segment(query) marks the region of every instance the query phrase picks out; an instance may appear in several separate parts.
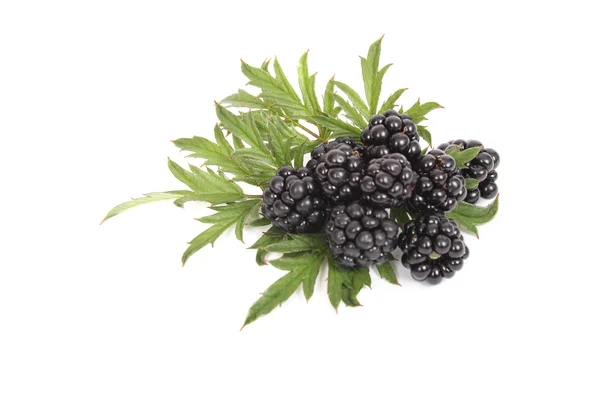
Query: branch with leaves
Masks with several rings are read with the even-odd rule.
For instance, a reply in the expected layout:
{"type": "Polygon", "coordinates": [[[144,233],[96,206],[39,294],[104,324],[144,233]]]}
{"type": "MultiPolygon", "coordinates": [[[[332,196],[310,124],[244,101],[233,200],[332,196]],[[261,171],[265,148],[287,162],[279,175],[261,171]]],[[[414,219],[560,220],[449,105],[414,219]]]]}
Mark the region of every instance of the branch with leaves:
{"type": "MultiPolygon", "coordinates": [[[[244,183],[264,191],[278,168],[286,165],[303,166],[305,157],[318,145],[334,138],[347,136],[358,139],[372,115],[394,108],[406,89],[396,89],[382,102],[383,79],[391,64],[380,67],[382,37],[371,45],[366,56],[360,58],[363,81],[363,95],[344,82],[331,78],[319,97],[316,88],[316,74],[308,68],[308,52],[301,55],[297,69],[297,90],[285,74],[277,58],[265,61],[259,68],[242,61],[241,70],[248,80],[248,90],[241,89],[215,104],[217,122],[213,131],[213,140],[203,137],[181,138],[173,141],[174,145],[187,154],[190,164],[184,167],[169,159],[168,169],[187,188],[159,193],[155,192],[125,202],[115,207],[105,216],[104,221],[138,205],[167,200],[182,208],[187,201],[208,202],[214,213],[197,220],[210,226],[191,240],[182,257],[184,265],[194,253],[215,242],[227,229],[234,229],[236,238],[242,242],[244,229],[269,225],[270,221],[259,215],[263,196],[246,194],[238,183],[244,183]]],[[[366,268],[344,269],[332,258],[323,234],[288,234],[271,226],[250,249],[256,250],[257,265],[269,264],[287,273],[270,286],[250,308],[244,326],[267,314],[286,300],[301,286],[308,301],[313,294],[318,274],[326,274],[328,297],[336,310],[342,302],[349,307],[359,306],[358,295],[363,288],[371,285],[370,270],[366,268]],[[282,253],[280,258],[270,260],[269,253],[282,253]]],[[[489,207],[480,207],[463,203],[447,216],[456,221],[465,232],[478,235],[477,227],[491,220],[499,210],[497,198],[489,207]]],[[[431,146],[431,134],[423,124],[428,113],[441,107],[438,103],[418,101],[406,109],[399,107],[400,112],[409,115],[418,127],[419,134],[431,146]]],[[[381,278],[395,285],[398,281],[393,265],[387,262],[376,267],[381,278]]],[[[458,164],[465,165],[478,154],[477,148],[461,152],[457,149],[449,149],[458,164]]],[[[413,218],[406,209],[392,209],[392,217],[401,225],[413,218]]],[[[467,186],[478,184],[467,179],[467,186]]]]}

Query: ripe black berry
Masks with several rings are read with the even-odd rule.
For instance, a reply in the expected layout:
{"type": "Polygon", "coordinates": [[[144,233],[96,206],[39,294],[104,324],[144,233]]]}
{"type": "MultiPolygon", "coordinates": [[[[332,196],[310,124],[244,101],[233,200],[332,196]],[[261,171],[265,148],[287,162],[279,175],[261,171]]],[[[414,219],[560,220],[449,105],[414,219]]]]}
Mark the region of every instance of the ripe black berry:
{"type": "Polygon", "coordinates": [[[420,156],[421,150],[419,142],[419,137],[416,125],[408,115],[404,114],[400,114],[394,110],[388,110],[381,114],[377,114],[370,119],[368,127],[364,129],[361,135],[361,141],[367,146],[366,155],[368,159],[380,158],[387,154],[396,153],[400,153],[410,160],[414,160],[420,156]]]}
{"type": "Polygon", "coordinates": [[[498,187],[496,183],[498,175],[495,169],[499,166],[500,158],[498,152],[491,148],[485,148],[481,142],[477,140],[469,140],[467,141],[460,139],[440,144],[437,149],[445,150],[451,145],[457,145],[461,151],[473,147],[482,147],[481,151],[471,162],[467,163],[465,168],[460,171],[463,176],[479,180],[480,182],[477,188],[469,190],[465,201],[474,204],[481,198],[488,199],[494,198],[498,193],[498,187]]]}
{"type": "Polygon", "coordinates": [[[409,198],[412,193],[412,184],[414,175],[411,166],[406,157],[401,154],[390,154],[379,158],[371,160],[367,167],[360,187],[366,202],[373,206],[382,208],[399,207],[403,201],[409,198]]]}
{"type": "Polygon", "coordinates": [[[397,246],[398,225],[392,220],[384,209],[369,206],[357,201],[347,204],[340,204],[333,207],[331,214],[325,225],[326,237],[332,254],[341,265],[347,268],[366,267],[383,263],[391,258],[391,253],[397,246]]]}
{"type": "Polygon", "coordinates": [[[437,284],[441,282],[442,278],[450,278],[463,267],[463,262],[469,257],[469,251],[455,222],[439,214],[425,214],[415,220],[411,220],[404,226],[404,230],[399,236],[399,247],[403,251],[402,262],[404,266],[410,269],[413,278],[420,281],[426,280],[430,283],[437,284]]]}
{"type": "Polygon", "coordinates": [[[284,166],[277,171],[277,175],[271,179],[269,186],[263,193],[263,204],[260,212],[267,218],[271,220],[273,225],[287,232],[296,233],[308,233],[318,231],[323,225],[325,218],[325,205],[317,185],[307,168],[300,168],[296,171],[290,166],[284,166]]]}
{"type": "Polygon", "coordinates": [[[464,200],[467,195],[464,177],[458,172],[454,158],[435,148],[415,162],[416,173],[413,181],[414,189],[408,204],[410,208],[417,211],[426,212],[438,211],[445,212],[452,211],[460,201],[464,200]]]}
{"type": "Polygon", "coordinates": [[[317,146],[311,153],[311,159],[306,166],[313,174],[320,186],[322,195],[329,203],[346,202],[360,198],[360,182],[363,176],[363,147],[351,139],[345,138],[339,138],[334,141],[317,146]]]}

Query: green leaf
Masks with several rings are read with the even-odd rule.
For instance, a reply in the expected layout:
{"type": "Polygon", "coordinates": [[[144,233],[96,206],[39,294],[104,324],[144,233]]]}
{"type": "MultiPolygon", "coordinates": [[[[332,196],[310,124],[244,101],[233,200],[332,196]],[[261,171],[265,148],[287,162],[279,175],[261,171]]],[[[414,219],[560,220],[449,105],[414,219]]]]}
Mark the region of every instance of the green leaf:
{"type": "Polygon", "coordinates": [[[478,233],[477,226],[485,224],[491,221],[496,216],[499,209],[499,196],[497,196],[495,200],[486,207],[477,206],[464,202],[460,202],[455,209],[447,214],[447,217],[456,221],[460,229],[467,233],[469,233],[479,237],[478,233]]]}
{"type": "Polygon", "coordinates": [[[246,120],[240,116],[236,116],[224,107],[217,103],[216,104],[216,110],[217,116],[225,128],[235,136],[247,143],[254,148],[266,154],[270,159],[270,154],[264,143],[262,138],[255,125],[252,117],[252,113],[244,114],[248,116],[246,120]]]}
{"type": "Polygon", "coordinates": [[[343,282],[343,278],[341,268],[333,258],[334,257],[328,256],[328,263],[329,265],[327,282],[328,286],[328,294],[330,302],[337,312],[337,310],[342,299],[343,282]]]}
{"type": "Polygon", "coordinates": [[[373,43],[370,47],[366,58],[361,57],[361,63],[365,94],[369,108],[369,114],[372,115],[376,113],[381,87],[381,81],[378,82],[379,78],[383,76],[379,74],[379,63],[380,59],[382,37],[373,43]]]}
{"type": "Polygon", "coordinates": [[[367,120],[372,116],[367,105],[356,91],[348,85],[344,83],[339,81],[334,81],[335,85],[345,94],[352,103],[357,111],[367,120]]]}
{"type": "Polygon", "coordinates": [[[411,217],[405,207],[401,207],[399,208],[392,208],[390,214],[391,219],[395,220],[397,223],[402,225],[406,223],[411,220],[411,217]]]}
{"type": "Polygon", "coordinates": [[[228,142],[219,126],[219,124],[216,124],[214,128],[214,134],[216,142],[220,148],[220,149],[223,154],[230,155],[232,154],[234,150],[230,143],[228,142]]]}
{"type": "Polygon", "coordinates": [[[283,88],[285,88],[285,91],[295,102],[300,103],[300,99],[298,95],[293,87],[287,78],[284,72],[279,63],[276,57],[273,64],[276,76],[276,78],[280,83],[283,88]]]}
{"type": "Polygon", "coordinates": [[[139,205],[152,203],[155,202],[167,200],[174,200],[182,197],[186,191],[175,191],[171,192],[153,192],[145,194],[139,198],[134,198],[126,202],[120,204],[111,209],[103,219],[101,222],[101,224],[107,220],[123,212],[139,205]]]}
{"type": "Polygon", "coordinates": [[[407,89],[405,88],[401,88],[403,89],[399,89],[389,96],[387,100],[383,103],[379,111],[380,114],[386,111],[394,108],[396,104],[395,103],[407,89]]]}
{"type": "Polygon", "coordinates": [[[334,100],[333,96],[334,92],[334,76],[328,82],[326,86],[325,92],[323,98],[323,110],[325,114],[332,116],[334,107],[334,100]]]}
{"type": "Polygon", "coordinates": [[[457,224],[460,230],[466,233],[471,234],[479,238],[479,234],[476,225],[471,222],[468,218],[463,216],[459,214],[451,215],[448,212],[447,217],[453,219],[457,224]]]}
{"type": "Polygon", "coordinates": [[[267,250],[273,252],[289,253],[303,251],[318,250],[328,248],[323,234],[299,234],[297,235],[290,235],[289,240],[269,245],[264,248],[267,250]]]}
{"type": "Polygon", "coordinates": [[[261,65],[261,69],[267,72],[268,72],[269,66],[271,59],[265,59],[261,65]]]}
{"type": "Polygon", "coordinates": [[[344,112],[346,117],[353,123],[356,127],[364,129],[368,124],[368,123],[362,115],[353,106],[340,96],[334,93],[334,97],[336,101],[340,106],[344,112]]]}
{"type": "Polygon", "coordinates": [[[304,166],[304,155],[309,151],[309,147],[308,146],[309,142],[308,140],[304,141],[301,145],[296,147],[294,150],[294,168],[298,169],[304,166]]]}
{"type": "Polygon", "coordinates": [[[467,149],[462,151],[455,145],[449,145],[445,150],[446,153],[454,158],[457,164],[457,168],[462,169],[466,167],[466,163],[471,161],[478,155],[481,150],[480,146],[467,149]]]}
{"type": "Polygon", "coordinates": [[[335,133],[342,133],[356,136],[360,136],[362,130],[356,127],[341,120],[327,116],[323,115],[315,115],[310,117],[309,122],[324,126],[325,128],[329,129],[335,133]]]}
{"type": "Polygon", "coordinates": [[[176,178],[187,185],[194,193],[196,200],[209,202],[215,204],[233,202],[244,198],[244,194],[241,188],[233,182],[228,180],[225,176],[217,174],[208,168],[206,173],[195,166],[190,166],[192,173],[186,170],[171,160],[169,160],[168,165],[170,170],[176,178]]]}
{"type": "MultiPolygon", "coordinates": [[[[242,164],[239,159],[230,156],[229,150],[231,146],[220,145],[202,137],[195,136],[191,138],[182,138],[173,141],[174,145],[182,150],[191,152],[190,157],[205,159],[205,165],[212,165],[217,166],[223,170],[235,174],[244,174],[249,173],[249,169],[242,164]]],[[[224,138],[223,141],[227,142],[224,138]]]]}
{"type": "Polygon", "coordinates": [[[468,189],[472,189],[477,188],[480,182],[480,181],[474,178],[466,178],[466,188],[468,189]]]}
{"type": "Polygon", "coordinates": [[[227,97],[222,100],[222,104],[233,107],[248,108],[256,108],[260,109],[265,108],[269,108],[269,105],[262,100],[258,97],[251,94],[239,88],[238,92],[227,97]]]}
{"type": "Polygon", "coordinates": [[[310,298],[314,289],[314,280],[319,271],[324,258],[325,251],[315,253],[306,253],[300,256],[294,257],[293,264],[288,266],[292,269],[285,275],[276,281],[263,292],[261,297],[251,306],[246,317],[243,327],[253,322],[258,318],[267,314],[287,300],[301,284],[309,287],[304,289],[305,298],[310,298]]]}
{"type": "Polygon", "coordinates": [[[229,228],[235,224],[243,223],[248,217],[255,206],[260,203],[261,199],[252,199],[224,205],[211,207],[217,213],[207,216],[198,219],[201,223],[214,224],[189,242],[189,246],[184,253],[182,257],[182,263],[185,264],[190,257],[209,243],[213,245],[218,237],[229,228]]]}
{"type": "Polygon", "coordinates": [[[418,126],[417,129],[420,136],[427,142],[429,146],[433,146],[432,143],[432,138],[431,134],[425,126],[418,126]]]}
{"type": "Polygon", "coordinates": [[[417,124],[421,121],[426,120],[425,115],[431,111],[440,108],[444,108],[440,104],[433,102],[428,102],[421,104],[420,99],[418,99],[416,103],[404,112],[412,118],[415,124],[417,124]]]}
{"type": "Polygon", "coordinates": [[[373,95],[373,103],[370,103],[372,114],[376,113],[382,88],[383,77],[392,64],[388,64],[381,69],[377,74],[377,76],[373,84],[373,89],[372,87],[373,95]]]}
{"type": "Polygon", "coordinates": [[[249,223],[249,226],[255,227],[259,227],[266,226],[271,224],[271,221],[267,218],[259,218],[254,220],[249,223]]]}
{"type": "Polygon", "coordinates": [[[378,265],[377,269],[381,277],[382,278],[387,281],[393,284],[398,285],[399,285],[395,271],[392,266],[390,262],[386,262],[386,263],[378,265]]]}
{"type": "Polygon", "coordinates": [[[314,84],[315,84],[314,75],[312,77],[309,75],[307,59],[308,55],[308,51],[301,56],[298,67],[298,72],[299,84],[302,95],[306,109],[311,114],[315,114],[317,110],[320,110],[320,107],[318,103],[316,96],[314,84]]]}

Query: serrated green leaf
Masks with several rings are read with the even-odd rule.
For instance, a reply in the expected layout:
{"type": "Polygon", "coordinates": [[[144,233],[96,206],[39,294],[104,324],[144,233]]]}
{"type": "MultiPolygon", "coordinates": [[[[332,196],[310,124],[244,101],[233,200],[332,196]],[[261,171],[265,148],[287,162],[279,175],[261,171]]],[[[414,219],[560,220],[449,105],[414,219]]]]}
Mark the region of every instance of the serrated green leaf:
{"type": "MultiPolygon", "coordinates": [[[[262,316],[267,314],[287,300],[301,284],[310,286],[305,291],[305,297],[308,299],[314,290],[314,285],[313,276],[315,280],[324,259],[324,251],[315,253],[306,253],[300,256],[295,257],[293,261],[293,266],[290,265],[291,270],[285,275],[276,281],[263,292],[262,295],[250,308],[242,328],[262,316]]],[[[277,261],[273,260],[272,263],[277,261]]]]}
{"type": "Polygon", "coordinates": [[[452,156],[456,160],[457,168],[461,169],[465,168],[467,163],[474,159],[479,153],[482,149],[479,147],[475,147],[467,149],[460,151],[457,145],[450,145],[444,150],[447,154],[452,156]]]}
{"type": "Polygon", "coordinates": [[[153,192],[145,194],[139,198],[133,198],[126,202],[120,204],[111,209],[103,219],[101,222],[102,225],[105,221],[130,209],[137,206],[150,203],[167,200],[174,200],[183,197],[187,191],[174,191],[172,192],[153,192]]]}
{"type": "Polygon", "coordinates": [[[190,166],[194,172],[189,172],[171,160],[169,160],[168,165],[170,170],[174,176],[189,187],[194,193],[198,200],[205,201],[215,204],[231,202],[243,199],[244,195],[242,190],[238,185],[215,173],[209,169],[205,172],[195,167],[190,166]]]}
{"type": "Polygon", "coordinates": [[[418,99],[416,103],[404,112],[412,118],[415,124],[419,123],[426,119],[425,116],[431,111],[440,108],[444,108],[440,104],[433,102],[428,102],[421,104],[420,99],[418,99]]]}
{"type": "Polygon", "coordinates": [[[311,78],[309,74],[308,67],[307,59],[308,55],[308,51],[301,56],[298,66],[298,72],[299,84],[301,92],[305,107],[310,114],[315,114],[320,108],[316,97],[314,83],[314,78],[311,83],[311,78]]]}
{"type": "Polygon", "coordinates": [[[298,169],[304,166],[304,155],[310,150],[306,150],[308,149],[309,140],[304,141],[301,145],[294,148],[294,168],[298,169]]]}
{"type": "Polygon", "coordinates": [[[407,89],[405,88],[401,88],[403,89],[399,89],[389,96],[387,100],[383,103],[379,111],[380,114],[388,110],[393,109],[396,104],[395,103],[407,89]]]}
{"type": "Polygon", "coordinates": [[[471,234],[479,238],[479,234],[476,225],[471,222],[466,218],[459,214],[451,215],[448,212],[447,217],[453,219],[457,223],[460,230],[466,233],[471,234]]]}
{"type": "Polygon", "coordinates": [[[230,155],[233,153],[234,149],[225,137],[221,129],[220,128],[219,124],[216,124],[213,131],[216,142],[220,148],[221,152],[226,155],[230,155]]]}
{"type": "Polygon", "coordinates": [[[370,46],[367,57],[361,57],[361,65],[364,84],[364,88],[368,106],[369,106],[369,114],[372,115],[376,113],[380,93],[377,93],[377,87],[381,88],[381,83],[377,84],[377,80],[379,79],[379,65],[381,50],[381,44],[383,37],[381,37],[370,46]]]}
{"type": "Polygon", "coordinates": [[[290,235],[289,240],[282,242],[269,245],[265,249],[272,252],[290,253],[294,252],[316,250],[325,249],[327,245],[323,234],[299,234],[297,235],[290,235]]]}
{"type": "Polygon", "coordinates": [[[220,235],[233,225],[241,221],[242,225],[252,210],[262,200],[258,199],[251,199],[214,207],[213,206],[214,214],[197,219],[201,222],[213,225],[201,233],[189,242],[189,246],[184,253],[182,257],[182,262],[184,265],[191,256],[208,244],[213,244],[220,235]]]}
{"type": "MultiPolygon", "coordinates": [[[[200,158],[205,160],[204,165],[210,165],[217,166],[224,171],[235,174],[245,174],[251,171],[241,163],[239,159],[232,157],[228,153],[230,148],[224,145],[220,145],[202,137],[195,136],[191,138],[182,138],[173,141],[174,145],[182,150],[191,152],[188,157],[200,158]]],[[[227,141],[223,138],[225,142],[227,141]]]]}
{"type": "Polygon", "coordinates": [[[327,83],[323,98],[323,110],[325,114],[332,116],[333,111],[334,107],[334,100],[333,96],[334,92],[334,76],[327,83]]]}
{"type": "Polygon", "coordinates": [[[378,72],[372,88],[373,93],[373,97],[372,99],[373,103],[370,103],[370,111],[374,114],[377,112],[379,100],[381,94],[383,78],[385,74],[392,64],[387,64],[378,72]]]}
{"type": "Polygon", "coordinates": [[[378,265],[377,269],[382,279],[383,279],[387,281],[392,284],[399,285],[399,282],[398,282],[396,273],[393,267],[390,262],[386,262],[386,263],[378,265]]]}
{"type": "Polygon", "coordinates": [[[357,109],[353,107],[353,106],[340,96],[334,93],[334,97],[336,101],[340,106],[344,112],[346,117],[353,123],[356,127],[361,128],[367,127],[368,123],[363,116],[359,113],[357,109]]]}
{"type": "Polygon", "coordinates": [[[272,158],[266,146],[255,124],[251,113],[243,114],[247,117],[237,116],[224,107],[217,103],[216,108],[217,117],[221,122],[225,129],[257,150],[263,152],[267,158],[272,158]]]}
{"type": "Polygon", "coordinates": [[[465,185],[467,189],[472,189],[477,188],[480,182],[480,181],[474,178],[466,178],[466,183],[465,185]]]}
{"type": "Polygon", "coordinates": [[[235,151],[236,150],[244,149],[245,147],[244,143],[238,137],[234,135],[232,135],[232,140],[234,147],[235,151]]]}
{"type": "Polygon", "coordinates": [[[267,72],[268,72],[271,59],[270,58],[266,58],[261,65],[261,69],[267,72]]]}
{"type": "Polygon", "coordinates": [[[398,208],[392,208],[390,212],[390,218],[394,220],[399,224],[403,225],[404,224],[411,220],[411,218],[406,208],[405,207],[402,207],[398,208]]]}
{"type": "Polygon", "coordinates": [[[258,249],[265,248],[269,245],[286,239],[289,235],[282,230],[274,227],[271,227],[268,231],[264,232],[262,236],[251,246],[247,249],[258,249]]]}
{"type": "Polygon", "coordinates": [[[258,97],[251,94],[246,91],[239,89],[237,93],[231,95],[223,99],[221,103],[231,107],[252,108],[269,108],[269,105],[262,100],[258,97]]]}
{"type": "Polygon", "coordinates": [[[348,98],[352,103],[357,111],[367,120],[372,116],[367,105],[356,91],[348,85],[344,83],[339,81],[335,81],[334,83],[348,98]]]}
{"type": "Polygon", "coordinates": [[[333,258],[334,257],[328,256],[328,263],[329,265],[327,283],[328,287],[327,291],[330,302],[337,311],[342,299],[343,283],[343,278],[341,270],[337,263],[333,258]]]}
{"type": "Polygon", "coordinates": [[[429,146],[433,146],[432,143],[432,138],[431,134],[425,126],[418,126],[417,129],[420,136],[427,142],[429,146]]]}
{"type": "Polygon", "coordinates": [[[323,115],[315,115],[310,117],[309,122],[319,125],[321,125],[335,133],[344,133],[350,135],[360,136],[362,130],[358,128],[339,119],[323,115]]]}
{"type": "Polygon", "coordinates": [[[271,224],[271,222],[269,219],[265,218],[259,218],[254,220],[249,223],[249,226],[256,227],[258,227],[267,226],[271,224]]]}
{"type": "Polygon", "coordinates": [[[459,215],[469,220],[468,221],[476,225],[482,225],[491,221],[496,215],[499,209],[499,196],[497,196],[493,202],[484,207],[471,204],[463,201],[459,203],[455,209],[447,214],[449,218],[453,218],[458,215],[459,215]]]}

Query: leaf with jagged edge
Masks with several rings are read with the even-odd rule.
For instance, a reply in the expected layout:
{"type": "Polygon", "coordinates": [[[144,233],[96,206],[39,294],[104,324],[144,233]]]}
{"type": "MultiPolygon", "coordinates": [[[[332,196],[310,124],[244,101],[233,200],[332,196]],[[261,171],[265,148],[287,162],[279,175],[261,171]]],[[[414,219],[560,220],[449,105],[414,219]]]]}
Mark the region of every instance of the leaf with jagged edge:
{"type": "Polygon", "coordinates": [[[395,285],[400,285],[398,281],[396,273],[393,267],[390,262],[388,262],[378,265],[377,264],[377,269],[382,279],[383,279],[395,285]]]}
{"type": "Polygon", "coordinates": [[[336,101],[340,106],[345,113],[345,117],[349,119],[355,126],[363,130],[368,124],[362,115],[353,106],[340,96],[334,93],[334,97],[336,101]]]}
{"type": "Polygon", "coordinates": [[[349,135],[360,136],[362,130],[339,119],[331,117],[324,115],[315,115],[309,118],[309,122],[312,122],[316,124],[322,125],[334,133],[345,133],[349,135]]]}
{"type": "Polygon", "coordinates": [[[300,88],[305,107],[310,115],[314,114],[318,111],[320,111],[320,107],[315,90],[315,75],[310,76],[308,69],[307,56],[308,58],[308,51],[301,56],[298,66],[298,76],[300,88]]]}
{"type": "Polygon", "coordinates": [[[272,244],[278,243],[289,239],[289,235],[282,230],[274,227],[272,227],[264,233],[249,249],[257,249],[256,257],[256,261],[258,265],[266,265],[265,257],[270,252],[265,248],[272,244]]]}
{"type": "Polygon", "coordinates": [[[101,224],[107,220],[132,208],[141,205],[160,201],[171,200],[176,200],[192,193],[188,191],[173,191],[169,192],[153,192],[145,194],[141,197],[132,199],[126,202],[120,204],[111,209],[102,220],[101,224]]]}
{"type": "Polygon", "coordinates": [[[377,111],[377,107],[381,90],[383,76],[389,67],[391,65],[387,65],[379,71],[379,61],[380,61],[382,37],[373,43],[370,47],[366,58],[360,57],[361,61],[362,73],[364,84],[364,88],[370,115],[374,115],[377,111]]]}
{"type": "Polygon", "coordinates": [[[425,126],[423,126],[419,125],[417,128],[419,134],[427,143],[431,148],[432,146],[432,138],[431,134],[425,126]]]}
{"type": "Polygon", "coordinates": [[[467,189],[473,189],[477,188],[480,182],[478,179],[472,178],[466,178],[466,183],[465,185],[467,189]]]}
{"type": "MultiPolygon", "coordinates": [[[[325,257],[325,251],[319,251],[315,252],[308,252],[294,258],[293,266],[290,265],[291,270],[286,274],[275,282],[264,291],[259,299],[250,307],[243,325],[242,329],[247,325],[253,322],[258,318],[267,314],[287,300],[296,290],[301,284],[309,286],[304,292],[306,299],[310,298],[314,289],[314,280],[320,269],[325,257]]],[[[272,263],[277,261],[273,259],[272,263]]]]}
{"type": "Polygon", "coordinates": [[[235,183],[207,168],[206,172],[190,164],[191,172],[186,170],[171,160],[168,160],[168,165],[170,170],[174,176],[189,187],[194,193],[198,200],[205,201],[215,204],[225,203],[237,201],[243,199],[245,196],[241,188],[235,183]]]}
{"type": "Polygon", "coordinates": [[[221,103],[231,107],[250,108],[256,108],[261,109],[266,108],[270,108],[270,105],[265,102],[257,96],[255,96],[240,88],[237,93],[228,96],[221,101],[221,103]]]}
{"type": "Polygon", "coordinates": [[[390,95],[387,100],[383,103],[379,111],[380,114],[388,110],[393,109],[396,105],[395,103],[407,89],[405,88],[401,88],[403,89],[399,89],[390,95]]]}
{"type": "MultiPolygon", "coordinates": [[[[217,238],[228,229],[235,224],[241,223],[243,224],[250,214],[252,210],[262,200],[256,199],[251,199],[223,205],[210,207],[217,213],[197,219],[203,223],[211,224],[213,225],[198,235],[188,243],[189,245],[182,257],[183,266],[190,257],[209,243],[213,245],[217,238]]],[[[237,237],[241,240],[243,238],[237,237]]]]}
{"type": "Polygon", "coordinates": [[[466,164],[473,160],[477,156],[481,150],[480,146],[466,149],[461,151],[456,145],[450,145],[444,150],[447,154],[452,156],[456,160],[457,168],[462,169],[466,167],[466,164]]]}
{"type": "Polygon", "coordinates": [[[289,253],[304,251],[318,250],[325,249],[328,247],[323,234],[290,234],[288,240],[278,243],[276,243],[266,246],[265,249],[272,252],[289,253]]]}
{"type": "Polygon", "coordinates": [[[424,117],[431,111],[444,107],[435,102],[431,102],[421,103],[419,98],[416,103],[403,113],[408,114],[412,119],[415,124],[417,124],[427,119],[424,117]]]}
{"type": "Polygon", "coordinates": [[[333,95],[334,93],[334,85],[335,81],[333,76],[328,82],[323,96],[323,110],[326,115],[332,116],[335,103],[333,95]]]}
{"type": "Polygon", "coordinates": [[[344,83],[339,81],[335,81],[334,83],[348,98],[358,113],[362,115],[365,120],[369,120],[372,115],[369,110],[367,105],[356,91],[348,85],[344,83]]]}
{"type": "Polygon", "coordinates": [[[371,280],[368,268],[347,269],[340,266],[338,262],[328,252],[328,265],[329,265],[327,282],[328,284],[328,296],[333,307],[337,310],[342,301],[348,306],[352,307],[361,305],[358,300],[357,296],[364,286],[370,287],[371,280]]]}
{"type": "Polygon", "coordinates": [[[447,217],[456,221],[461,230],[479,237],[477,227],[487,223],[494,219],[498,212],[499,208],[499,194],[490,204],[484,207],[479,206],[467,203],[468,202],[460,202],[455,209],[447,214],[447,217]]]}

